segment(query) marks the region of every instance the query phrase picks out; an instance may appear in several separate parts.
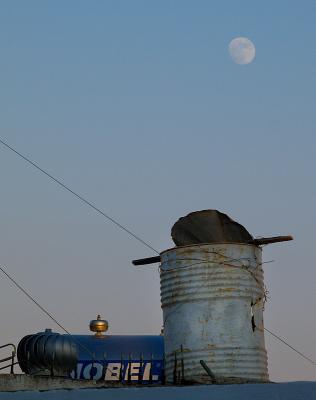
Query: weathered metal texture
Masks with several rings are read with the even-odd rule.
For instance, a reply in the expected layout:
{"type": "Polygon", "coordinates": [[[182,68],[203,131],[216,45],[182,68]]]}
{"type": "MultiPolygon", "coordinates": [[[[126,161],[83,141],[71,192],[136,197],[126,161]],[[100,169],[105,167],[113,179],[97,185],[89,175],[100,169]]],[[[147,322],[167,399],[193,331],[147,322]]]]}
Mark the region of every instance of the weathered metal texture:
{"type": "Polygon", "coordinates": [[[267,356],[265,348],[263,324],[263,309],[265,296],[261,263],[261,250],[258,246],[238,243],[223,243],[186,246],[167,250],[161,254],[162,263],[160,268],[161,284],[161,299],[163,311],[165,346],[165,360],[166,382],[172,382],[181,380],[199,382],[211,380],[200,363],[202,359],[219,381],[236,382],[236,378],[248,381],[268,381],[267,356]]]}

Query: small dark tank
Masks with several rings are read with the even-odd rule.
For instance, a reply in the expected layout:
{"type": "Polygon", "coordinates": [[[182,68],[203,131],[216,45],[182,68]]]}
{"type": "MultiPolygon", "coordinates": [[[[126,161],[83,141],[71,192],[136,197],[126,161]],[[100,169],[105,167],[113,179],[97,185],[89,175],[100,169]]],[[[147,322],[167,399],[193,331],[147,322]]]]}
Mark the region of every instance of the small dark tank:
{"type": "Polygon", "coordinates": [[[36,334],[25,336],[20,342],[17,349],[17,355],[20,367],[27,374],[39,374],[43,375],[48,374],[58,376],[67,376],[76,367],[78,356],[78,347],[70,335],[62,335],[52,332],[49,328],[44,331],[36,334]]]}

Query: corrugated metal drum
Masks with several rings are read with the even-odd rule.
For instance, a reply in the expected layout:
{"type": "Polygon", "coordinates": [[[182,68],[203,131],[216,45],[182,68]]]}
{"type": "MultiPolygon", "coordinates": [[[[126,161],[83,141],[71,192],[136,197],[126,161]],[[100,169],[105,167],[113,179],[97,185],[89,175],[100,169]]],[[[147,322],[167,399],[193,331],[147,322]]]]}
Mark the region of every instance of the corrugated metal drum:
{"type": "Polygon", "coordinates": [[[268,380],[267,357],[265,348],[263,324],[263,310],[265,294],[263,280],[261,250],[259,246],[237,243],[224,243],[220,244],[206,244],[178,247],[164,251],[161,255],[161,296],[164,324],[166,370],[166,382],[173,382],[179,380],[202,382],[210,379],[199,361],[205,362],[217,379],[228,382],[235,379],[264,382],[268,380]]]}

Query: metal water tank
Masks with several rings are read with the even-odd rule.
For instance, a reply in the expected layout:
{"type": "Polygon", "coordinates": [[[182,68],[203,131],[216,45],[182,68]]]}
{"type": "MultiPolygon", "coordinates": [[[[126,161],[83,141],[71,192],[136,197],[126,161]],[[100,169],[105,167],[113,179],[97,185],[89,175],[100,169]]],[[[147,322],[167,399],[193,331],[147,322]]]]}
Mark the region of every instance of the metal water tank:
{"type": "Polygon", "coordinates": [[[97,334],[91,335],[72,335],[55,333],[48,330],[23,337],[18,346],[17,353],[19,364],[23,372],[34,375],[51,375],[76,379],[85,379],[102,380],[112,382],[124,381],[133,383],[156,384],[162,383],[164,379],[164,352],[163,335],[102,335],[108,325],[105,320],[98,318],[90,322],[91,330],[97,334]]]}
{"type": "Polygon", "coordinates": [[[240,380],[264,382],[268,380],[267,355],[265,347],[263,321],[263,312],[265,297],[262,266],[261,250],[260,246],[238,243],[219,243],[184,246],[162,251],[160,272],[161,284],[161,299],[163,312],[165,347],[165,370],[167,383],[181,380],[189,382],[209,382],[211,375],[215,375],[216,380],[226,382],[240,380]],[[209,368],[209,375],[206,371],[205,365],[209,368]]]}

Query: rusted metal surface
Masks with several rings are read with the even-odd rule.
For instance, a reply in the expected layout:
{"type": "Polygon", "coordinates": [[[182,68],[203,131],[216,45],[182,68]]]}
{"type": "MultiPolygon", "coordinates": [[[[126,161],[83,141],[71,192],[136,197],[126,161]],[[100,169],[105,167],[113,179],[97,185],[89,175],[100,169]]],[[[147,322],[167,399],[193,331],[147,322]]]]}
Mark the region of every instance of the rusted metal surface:
{"type": "Polygon", "coordinates": [[[175,377],[185,381],[202,382],[210,379],[199,361],[204,361],[217,378],[227,380],[239,378],[249,381],[268,381],[267,358],[265,347],[263,325],[263,309],[265,295],[261,262],[261,250],[258,246],[238,243],[223,243],[179,247],[167,250],[161,254],[161,295],[164,323],[166,369],[166,382],[173,382],[175,377]]]}

